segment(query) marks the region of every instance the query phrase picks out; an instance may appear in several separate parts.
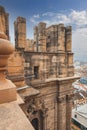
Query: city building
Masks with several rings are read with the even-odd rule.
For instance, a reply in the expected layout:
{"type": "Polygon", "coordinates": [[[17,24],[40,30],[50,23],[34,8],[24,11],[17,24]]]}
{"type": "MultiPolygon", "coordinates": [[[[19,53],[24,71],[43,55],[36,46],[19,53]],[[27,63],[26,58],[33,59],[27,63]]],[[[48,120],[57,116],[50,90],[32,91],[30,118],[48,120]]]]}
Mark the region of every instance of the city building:
{"type": "Polygon", "coordinates": [[[73,109],[72,114],[72,128],[76,130],[87,130],[87,104],[83,104],[85,105],[79,105],[77,108],[73,109]]]}

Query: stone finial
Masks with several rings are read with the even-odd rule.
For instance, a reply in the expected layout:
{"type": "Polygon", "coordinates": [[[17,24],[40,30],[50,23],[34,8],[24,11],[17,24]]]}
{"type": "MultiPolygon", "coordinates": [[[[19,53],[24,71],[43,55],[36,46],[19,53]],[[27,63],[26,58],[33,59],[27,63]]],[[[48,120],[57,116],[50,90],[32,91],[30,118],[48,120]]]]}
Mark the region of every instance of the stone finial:
{"type": "Polygon", "coordinates": [[[9,80],[5,78],[5,73],[8,60],[9,56],[11,55],[9,54],[12,54],[14,50],[13,46],[10,44],[10,41],[8,41],[6,35],[4,33],[0,32],[0,103],[5,103],[16,100],[16,86],[9,80]]]}
{"type": "Polygon", "coordinates": [[[8,59],[10,54],[12,54],[14,50],[13,46],[9,43],[11,42],[7,40],[7,36],[3,33],[0,32],[0,70],[3,69],[4,69],[4,68],[7,64],[8,59]]]}

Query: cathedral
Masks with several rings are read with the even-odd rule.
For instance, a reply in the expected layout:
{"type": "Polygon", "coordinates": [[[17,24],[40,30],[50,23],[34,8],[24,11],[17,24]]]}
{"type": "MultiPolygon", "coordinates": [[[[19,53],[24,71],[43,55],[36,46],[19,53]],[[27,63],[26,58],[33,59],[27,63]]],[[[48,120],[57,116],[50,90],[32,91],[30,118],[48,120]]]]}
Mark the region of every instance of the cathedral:
{"type": "MultiPolygon", "coordinates": [[[[26,36],[26,19],[22,17],[17,17],[17,18],[14,23],[15,50],[14,52],[10,57],[8,63],[8,71],[6,72],[7,78],[13,81],[17,88],[16,87],[17,92],[22,98],[24,102],[24,103],[20,105],[21,108],[31,123],[35,130],[71,130],[71,121],[72,103],[74,92],[72,85],[72,84],[78,77],[74,76],[73,56],[72,49],[72,27],[70,26],[65,27],[63,23],[59,23],[55,25],[52,25],[48,27],[45,22],[40,22],[39,24],[34,27],[34,39],[27,39],[26,36]]],[[[0,6],[0,30],[4,32],[7,36],[9,40],[10,39],[9,32],[9,14],[5,11],[4,7],[0,6]]]]}

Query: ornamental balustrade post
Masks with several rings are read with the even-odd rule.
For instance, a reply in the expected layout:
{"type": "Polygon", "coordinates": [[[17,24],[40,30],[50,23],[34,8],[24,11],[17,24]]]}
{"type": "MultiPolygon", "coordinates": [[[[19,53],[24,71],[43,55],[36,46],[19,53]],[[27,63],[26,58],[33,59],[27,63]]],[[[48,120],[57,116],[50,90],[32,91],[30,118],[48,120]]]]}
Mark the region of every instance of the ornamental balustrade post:
{"type": "Polygon", "coordinates": [[[7,70],[7,65],[8,59],[10,55],[11,54],[12,54],[14,50],[14,48],[11,43],[10,45],[10,41],[7,40],[7,37],[4,33],[0,32],[0,103],[5,103],[10,102],[16,100],[16,87],[10,80],[6,79],[5,73],[7,70]]]}

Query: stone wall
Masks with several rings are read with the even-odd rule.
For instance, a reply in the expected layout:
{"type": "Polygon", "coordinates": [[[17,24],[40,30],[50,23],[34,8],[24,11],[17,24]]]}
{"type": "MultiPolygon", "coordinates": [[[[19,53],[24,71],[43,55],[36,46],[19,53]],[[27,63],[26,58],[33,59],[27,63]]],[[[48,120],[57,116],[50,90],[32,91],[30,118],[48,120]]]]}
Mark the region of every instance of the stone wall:
{"type": "Polygon", "coordinates": [[[25,86],[24,75],[24,59],[22,53],[20,51],[16,51],[9,57],[8,64],[8,68],[7,77],[11,79],[17,87],[21,87],[25,86]]]}
{"type": "MultiPolygon", "coordinates": [[[[15,37],[21,39],[16,41],[16,49],[21,50],[19,49],[23,49],[24,50],[25,64],[26,68],[25,66],[25,73],[27,73],[27,76],[31,76],[34,75],[34,66],[39,67],[36,69],[39,69],[38,72],[39,77],[36,79],[44,80],[44,76],[45,78],[62,77],[69,77],[74,75],[73,58],[72,47],[71,49],[72,43],[72,30],[71,26],[65,27],[64,24],[53,25],[47,28],[46,27],[46,23],[40,22],[34,29],[34,40],[26,40],[26,42],[24,42],[25,40],[23,39],[25,39],[24,35],[26,35],[25,27],[26,25],[25,19],[23,18],[18,17],[15,23],[15,28],[16,32],[15,37]],[[30,53],[31,51],[32,53],[32,54],[30,53]],[[30,64],[29,65],[29,66],[26,65],[30,64]],[[32,55],[34,56],[31,56],[32,55]]],[[[35,79],[34,77],[33,79],[35,79]]]]}
{"type": "Polygon", "coordinates": [[[15,35],[15,45],[16,49],[20,48],[18,49],[24,49],[26,45],[26,19],[22,17],[18,17],[14,23],[15,35]]]}
{"type": "Polygon", "coordinates": [[[8,75],[11,79],[12,78],[12,74],[13,72],[14,82],[18,87],[26,85],[25,84],[24,79],[24,75],[27,84],[40,91],[40,94],[36,95],[38,94],[32,96],[28,95],[27,89],[26,89],[26,93],[24,93],[25,91],[21,91],[21,94],[25,102],[26,103],[21,106],[26,115],[34,126],[36,128],[39,130],[70,130],[71,119],[72,101],[73,93],[72,82],[74,82],[75,78],[73,77],[74,75],[73,59],[72,46],[72,30],[71,26],[65,27],[64,24],[53,25],[47,28],[46,27],[46,23],[40,22],[34,29],[34,39],[33,41],[29,40],[26,40],[26,19],[21,17],[18,17],[14,24],[15,30],[15,40],[16,54],[15,54],[9,59],[8,68],[8,75]],[[24,58],[24,67],[23,64],[23,56],[24,58]],[[14,60],[12,60],[13,58],[14,56],[14,60]],[[36,124],[34,123],[37,122],[36,124]]]}
{"type": "Polygon", "coordinates": [[[34,52],[34,40],[32,39],[27,39],[26,42],[25,51],[34,52]]]}
{"type": "Polygon", "coordinates": [[[24,52],[25,62],[25,76],[28,77],[30,77],[30,81],[29,78],[27,79],[31,82],[33,82],[35,80],[44,80],[48,78],[48,79],[51,78],[58,78],[58,77],[60,78],[73,76],[74,74],[74,69],[72,59],[73,55],[72,53],[68,54],[67,52],[67,54],[63,53],[46,53],[34,52],[36,53],[32,52],[24,52]],[[37,79],[33,77],[35,76],[34,67],[38,67],[37,70],[38,68],[37,73],[38,77],[37,79]]]}
{"type": "Polygon", "coordinates": [[[9,40],[9,14],[5,11],[4,7],[0,6],[0,31],[1,31],[7,35],[7,36],[9,40]]]}
{"type": "Polygon", "coordinates": [[[40,124],[38,124],[39,126],[38,130],[71,130],[70,123],[71,125],[71,117],[72,103],[73,91],[73,87],[71,85],[73,81],[74,83],[75,78],[71,77],[73,78],[67,78],[59,80],[61,79],[59,78],[54,81],[54,79],[49,81],[50,80],[47,80],[44,82],[43,83],[39,82],[37,83],[33,82],[32,85],[34,88],[40,91],[40,94],[36,96],[27,96],[25,99],[25,103],[22,107],[23,111],[24,111],[31,122],[32,122],[32,120],[37,118],[39,123],[43,122],[41,127],[40,124]]]}

